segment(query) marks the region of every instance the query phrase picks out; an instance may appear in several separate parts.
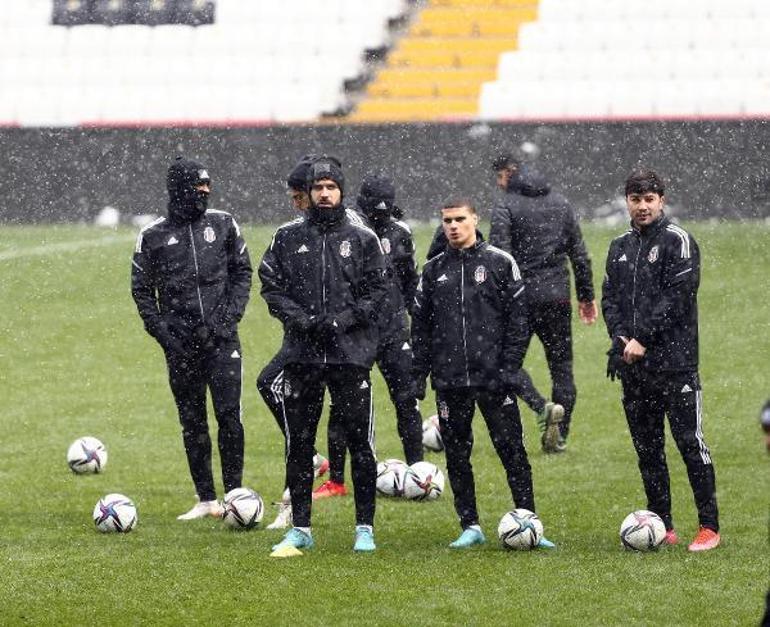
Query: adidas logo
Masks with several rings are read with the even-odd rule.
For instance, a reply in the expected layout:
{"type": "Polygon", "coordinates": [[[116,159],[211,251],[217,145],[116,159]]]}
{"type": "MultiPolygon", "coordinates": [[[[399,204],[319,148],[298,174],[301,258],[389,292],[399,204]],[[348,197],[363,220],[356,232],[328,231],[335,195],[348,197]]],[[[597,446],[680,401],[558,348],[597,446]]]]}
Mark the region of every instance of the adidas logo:
{"type": "Polygon", "coordinates": [[[438,283],[440,283],[448,281],[448,276],[447,278],[446,274],[442,274],[437,280],[438,283]]]}
{"type": "Polygon", "coordinates": [[[685,393],[692,392],[692,388],[687,384],[685,384],[681,390],[681,393],[685,393]]]}
{"type": "Polygon", "coordinates": [[[238,351],[236,350],[235,349],[231,355],[231,358],[240,358],[240,355],[238,351]]]}
{"type": "Polygon", "coordinates": [[[403,352],[404,351],[406,351],[410,350],[410,346],[408,342],[405,342],[402,347],[403,352]]]}
{"type": "Polygon", "coordinates": [[[367,381],[362,381],[362,382],[359,389],[363,389],[362,390],[370,388],[369,387],[369,385],[367,381]]]}
{"type": "Polygon", "coordinates": [[[625,253],[617,260],[618,262],[627,261],[627,258],[625,253]]]}
{"type": "Polygon", "coordinates": [[[167,245],[171,245],[178,244],[179,242],[176,238],[175,236],[171,236],[167,243],[167,245]]]}
{"type": "Polygon", "coordinates": [[[309,252],[309,250],[305,244],[302,244],[298,250],[297,249],[297,253],[305,253],[309,252]]]}
{"type": "Polygon", "coordinates": [[[506,397],[503,402],[503,406],[506,406],[514,404],[514,401],[509,397],[511,396],[506,396],[506,397]]]}

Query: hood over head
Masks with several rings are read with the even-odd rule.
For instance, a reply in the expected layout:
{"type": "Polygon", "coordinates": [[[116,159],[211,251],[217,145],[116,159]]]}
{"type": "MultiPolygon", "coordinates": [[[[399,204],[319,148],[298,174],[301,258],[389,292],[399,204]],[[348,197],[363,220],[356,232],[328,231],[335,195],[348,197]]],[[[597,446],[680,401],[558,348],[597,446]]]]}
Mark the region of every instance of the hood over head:
{"type": "Polygon", "coordinates": [[[198,185],[206,184],[211,185],[211,179],[205,167],[201,163],[178,156],[168,169],[166,182],[169,195],[168,213],[171,219],[177,222],[188,223],[196,220],[206,212],[209,193],[195,189],[198,185]]]}
{"type": "Polygon", "coordinates": [[[518,168],[511,176],[508,182],[507,191],[530,197],[546,196],[550,193],[551,189],[550,185],[544,175],[539,172],[531,166],[527,164],[522,164],[518,168]]]}

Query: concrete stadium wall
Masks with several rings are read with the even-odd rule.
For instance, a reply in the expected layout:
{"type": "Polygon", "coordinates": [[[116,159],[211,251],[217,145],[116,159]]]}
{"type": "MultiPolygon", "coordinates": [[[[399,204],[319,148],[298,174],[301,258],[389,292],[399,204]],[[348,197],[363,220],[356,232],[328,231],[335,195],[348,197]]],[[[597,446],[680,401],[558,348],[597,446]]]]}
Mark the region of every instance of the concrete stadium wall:
{"type": "Polygon", "coordinates": [[[629,169],[640,162],[658,170],[668,182],[667,197],[682,218],[765,218],[770,216],[770,122],[758,120],[728,121],[513,124],[326,125],[243,128],[0,129],[0,223],[89,221],[105,206],[114,206],[124,215],[164,212],[166,200],[164,176],[167,165],[177,153],[196,158],[207,165],[215,183],[211,206],[233,212],[240,221],[280,222],[292,216],[284,190],[285,175],[300,156],[308,152],[325,152],[339,156],[345,166],[348,202],[353,202],[361,176],[370,171],[381,171],[396,179],[399,203],[411,218],[425,219],[435,215],[441,199],[456,195],[472,198],[484,215],[494,200],[495,190],[489,164],[492,156],[505,148],[515,149],[523,140],[535,142],[542,152],[537,167],[549,176],[554,187],[569,196],[583,216],[593,216],[597,208],[622,195],[622,183],[629,169]]]}

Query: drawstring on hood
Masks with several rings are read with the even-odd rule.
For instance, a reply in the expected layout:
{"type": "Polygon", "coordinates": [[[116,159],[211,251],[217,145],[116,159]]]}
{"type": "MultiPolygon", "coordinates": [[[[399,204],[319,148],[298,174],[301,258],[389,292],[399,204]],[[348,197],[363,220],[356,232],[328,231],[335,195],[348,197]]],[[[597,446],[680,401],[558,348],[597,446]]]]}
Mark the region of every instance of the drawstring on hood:
{"type": "Polygon", "coordinates": [[[167,175],[167,187],[169,195],[168,212],[172,221],[183,224],[193,222],[203,215],[207,209],[209,192],[195,190],[196,186],[205,184],[210,185],[211,179],[205,167],[200,163],[180,157],[176,158],[169,168],[167,175]]]}

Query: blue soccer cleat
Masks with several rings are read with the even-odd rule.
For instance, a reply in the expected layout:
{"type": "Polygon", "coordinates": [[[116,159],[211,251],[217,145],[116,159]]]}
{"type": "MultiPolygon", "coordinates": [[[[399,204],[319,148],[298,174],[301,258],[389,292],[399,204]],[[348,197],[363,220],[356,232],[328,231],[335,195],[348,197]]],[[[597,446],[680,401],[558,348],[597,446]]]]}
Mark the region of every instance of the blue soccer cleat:
{"type": "Polygon", "coordinates": [[[455,549],[462,549],[469,548],[475,545],[480,545],[485,543],[486,539],[483,533],[479,528],[469,527],[464,530],[458,539],[450,543],[449,547],[455,549]]]}
{"type": "Polygon", "coordinates": [[[272,547],[272,552],[292,547],[295,549],[310,549],[315,545],[311,535],[296,528],[291,528],[286,534],[282,541],[272,547]]]}
{"type": "Polygon", "coordinates": [[[356,528],[355,541],[353,549],[356,552],[373,552],[376,548],[373,537],[373,533],[370,527],[366,526],[357,526],[356,528]]]}

